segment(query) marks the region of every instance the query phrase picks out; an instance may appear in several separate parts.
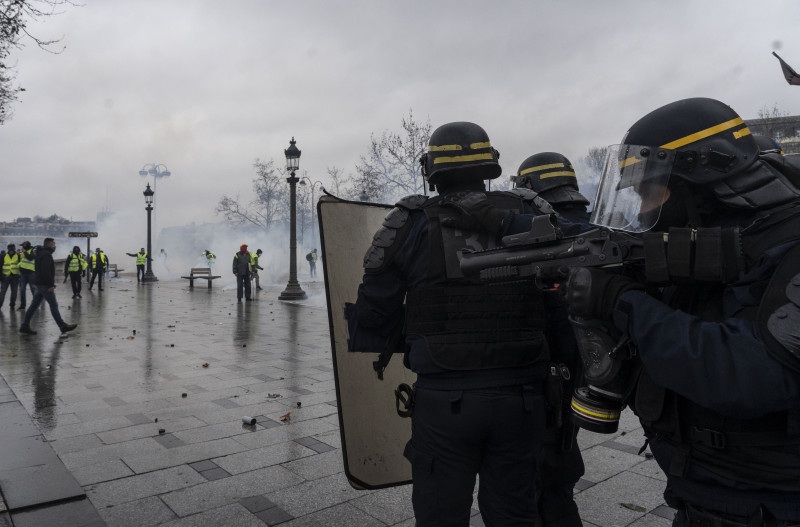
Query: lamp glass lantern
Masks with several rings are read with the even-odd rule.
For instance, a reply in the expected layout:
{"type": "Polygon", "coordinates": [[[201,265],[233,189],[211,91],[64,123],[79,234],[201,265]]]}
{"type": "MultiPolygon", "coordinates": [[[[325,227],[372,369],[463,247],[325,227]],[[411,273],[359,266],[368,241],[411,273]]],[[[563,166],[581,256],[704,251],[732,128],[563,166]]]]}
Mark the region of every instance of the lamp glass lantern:
{"type": "Polygon", "coordinates": [[[148,182],[146,189],[143,193],[143,194],[145,198],[146,205],[151,206],[153,202],[154,191],[151,189],[149,184],[148,182]]]}
{"type": "Polygon", "coordinates": [[[299,159],[301,155],[301,151],[296,147],[296,142],[292,136],[289,149],[285,149],[285,154],[287,166],[287,170],[293,173],[297,171],[299,167],[299,159]]]}

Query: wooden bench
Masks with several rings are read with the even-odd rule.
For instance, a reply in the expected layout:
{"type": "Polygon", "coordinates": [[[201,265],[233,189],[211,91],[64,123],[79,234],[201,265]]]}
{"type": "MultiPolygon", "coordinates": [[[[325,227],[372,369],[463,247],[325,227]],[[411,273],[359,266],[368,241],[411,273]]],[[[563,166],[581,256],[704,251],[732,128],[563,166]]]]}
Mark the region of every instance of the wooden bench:
{"type": "Polygon", "coordinates": [[[212,284],[214,279],[220,278],[221,276],[211,274],[211,270],[208,266],[203,268],[192,268],[190,272],[189,276],[183,276],[180,278],[188,279],[190,288],[194,287],[193,286],[194,279],[206,279],[208,284],[208,289],[212,288],[212,284]]]}
{"type": "Polygon", "coordinates": [[[117,264],[108,264],[106,271],[110,274],[115,278],[117,278],[119,274],[119,273],[124,271],[124,269],[118,269],[118,268],[117,264]]]}

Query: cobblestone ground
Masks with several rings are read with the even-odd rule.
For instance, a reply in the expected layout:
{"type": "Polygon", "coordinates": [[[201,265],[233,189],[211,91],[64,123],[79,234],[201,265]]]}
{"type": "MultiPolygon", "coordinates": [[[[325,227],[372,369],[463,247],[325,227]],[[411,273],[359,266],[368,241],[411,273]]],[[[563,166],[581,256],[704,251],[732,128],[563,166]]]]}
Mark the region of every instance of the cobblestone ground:
{"type": "MultiPolygon", "coordinates": [[[[1,309],[0,396],[0,487],[4,500],[0,506],[0,525],[221,526],[414,526],[409,486],[373,491],[354,490],[344,477],[323,283],[300,283],[310,296],[303,302],[287,303],[276,299],[285,286],[276,284],[256,293],[254,302],[237,303],[227,278],[191,289],[185,281],[138,285],[133,277],[108,280],[104,292],[83,290],[83,299],[72,299],[68,284],[60,284],[57,293],[63,318],[80,326],[64,340],[45,307],[32,319],[37,335],[18,334],[23,312],[1,309]],[[242,416],[256,417],[256,426],[243,425],[242,416]]],[[[669,526],[673,511],[663,504],[664,478],[654,461],[637,454],[644,437],[634,417],[625,413],[619,432],[612,436],[582,432],[579,438],[588,470],[575,493],[586,527],[669,526]]],[[[476,509],[471,525],[484,525],[476,509]]]]}

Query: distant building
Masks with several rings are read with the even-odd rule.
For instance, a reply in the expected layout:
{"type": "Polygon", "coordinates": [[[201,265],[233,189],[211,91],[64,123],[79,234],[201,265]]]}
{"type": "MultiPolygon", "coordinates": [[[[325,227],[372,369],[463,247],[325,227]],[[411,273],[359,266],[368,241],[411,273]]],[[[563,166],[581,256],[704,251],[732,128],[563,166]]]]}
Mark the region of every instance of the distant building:
{"type": "Polygon", "coordinates": [[[766,136],[771,138],[779,144],[785,154],[800,154],[800,115],[746,120],[746,123],[752,133],[766,136]]]}
{"type": "Polygon", "coordinates": [[[74,221],[54,215],[47,217],[36,216],[32,218],[22,217],[10,222],[0,222],[0,248],[5,249],[8,243],[13,243],[19,248],[23,241],[29,241],[34,245],[40,245],[46,237],[54,238],[59,248],[58,252],[67,251],[75,244],[75,239],[69,239],[69,232],[84,232],[97,230],[97,224],[93,221],[74,221]]]}

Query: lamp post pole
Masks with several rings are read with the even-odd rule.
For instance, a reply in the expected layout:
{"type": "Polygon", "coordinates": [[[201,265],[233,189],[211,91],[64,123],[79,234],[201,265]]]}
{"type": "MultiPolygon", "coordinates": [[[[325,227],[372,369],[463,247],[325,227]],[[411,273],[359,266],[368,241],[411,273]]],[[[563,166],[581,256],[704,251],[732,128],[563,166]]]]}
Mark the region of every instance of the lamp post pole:
{"type": "Polygon", "coordinates": [[[300,286],[297,280],[296,235],[296,186],[299,179],[294,175],[299,167],[299,160],[301,152],[296,146],[294,138],[291,139],[289,148],[285,150],[285,154],[287,162],[287,169],[290,173],[290,177],[286,179],[290,186],[290,261],[289,280],[285,289],[279,296],[279,300],[301,300],[306,298],[306,294],[300,286]]]}
{"type": "Polygon", "coordinates": [[[147,244],[146,267],[146,271],[142,279],[142,283],[154,282],[159,281],[152,271],[152,264],[151,229],[151,213],[153,210],[154,192],[148,183],[146,188],[143,193],[145,198],[147,215],[147,244]]]}

